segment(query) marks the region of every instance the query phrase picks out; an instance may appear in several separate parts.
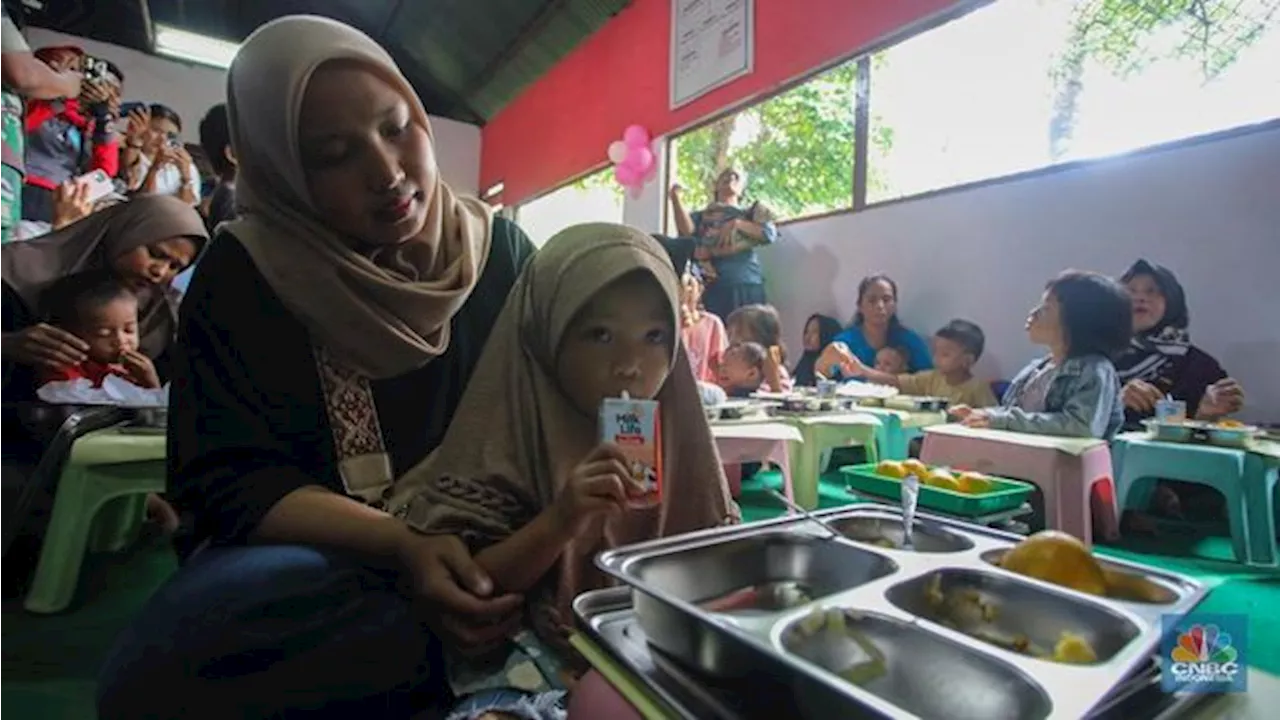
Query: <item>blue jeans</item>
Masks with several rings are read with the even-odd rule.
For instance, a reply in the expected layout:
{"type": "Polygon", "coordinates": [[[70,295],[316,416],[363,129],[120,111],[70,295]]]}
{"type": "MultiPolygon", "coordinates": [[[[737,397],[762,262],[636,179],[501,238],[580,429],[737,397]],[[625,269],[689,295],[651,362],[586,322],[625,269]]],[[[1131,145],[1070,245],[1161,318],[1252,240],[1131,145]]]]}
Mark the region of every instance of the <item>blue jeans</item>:
{"type": "Polygon", "coordinates": [[[241,546],[204,549],[191,558],[151,599],[132,626],[117,641],[99,677],[99,720],[307,718],[405,718],[426,708],[447,707],[450,701],[439,644],[414,613],[390,574],[372,570],[347,555],[306,546],[241,546]]]}

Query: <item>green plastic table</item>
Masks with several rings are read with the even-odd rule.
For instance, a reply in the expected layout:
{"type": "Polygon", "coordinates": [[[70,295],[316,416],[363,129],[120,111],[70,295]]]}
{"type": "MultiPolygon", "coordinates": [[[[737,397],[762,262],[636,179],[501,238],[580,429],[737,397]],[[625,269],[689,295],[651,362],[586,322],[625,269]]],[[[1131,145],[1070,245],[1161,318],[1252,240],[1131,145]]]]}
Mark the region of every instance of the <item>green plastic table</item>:
{"type": "Polygon", "coordinates": [[[120,428],[110,428],[86,434],[74,443],[59,479],[53,508],[30,591],[24,602],[24,608],[31,613],[48,614],[63,611],[72,602],[86,550],[118,552],[132,542],[141,526],[147,493],[163,492],[165,481],[165,437],[163,433],[134,434],[120,428]]]}

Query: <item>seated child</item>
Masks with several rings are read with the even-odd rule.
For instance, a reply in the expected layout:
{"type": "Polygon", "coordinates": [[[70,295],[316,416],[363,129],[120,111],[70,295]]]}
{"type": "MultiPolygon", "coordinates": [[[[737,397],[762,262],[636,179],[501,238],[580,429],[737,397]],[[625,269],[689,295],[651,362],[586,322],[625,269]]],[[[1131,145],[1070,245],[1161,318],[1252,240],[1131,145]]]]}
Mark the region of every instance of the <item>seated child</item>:
{"type": "Polygon", "coordinates": [[[786,350],[781,341],[780,317],[774,306],[763,304],[754,304],[741,307],[731,313],[725,322],[729,345],[750,342],[754,342],[765,348],[766,353],[764,386],[771,392],[787,392],[793,388],[793,383],[785,367],[786,357],[786,350]]]}
{"type": "Polygon", "coordinates": [[[586,666],[566,642],[574,623],[570,602],[582,591],[609,585],[592,561],[596,553],[609,547],[736,522],[740,514],[731,498],[687,357],[679,343],[680,281],[664,251],[649,235],[621,225],[594,223],[572,227],[554,236],[525,266],[492,332],[441,446],[400,480],[390,507],[412,527],[428,534],[456,534],[467,544],[500,593],[525,594],[530,626],[516,634],[489,663],[451,658],[448,675],[457,696],[485,692],[459,716],[473,718],[510,709],[509,688],[546,693],[565,687],[586,666]],[[657,504],[637,509],[629,500],[638,490],[619,447],[602,441],[599,417],[602,401],[625,393],[635,399],[657,399],[661,426],[661,497],[657,504]]]}
{"type": "Polygon", "coordinates": [[[134,293],[111,273],[104,271],[90,271],[64,277],[54,282],[41,296],[45,322],[81,338],[88,346],[87,359],[78,365],[43,371],[38,379],[41,385],[84,378],[90,380],[94,387],[100,387],[107,376],[115,375],[143,388],[160,388],[159,378],[153,362],[139,350],[138,317],[138,300],[134,293]]]}
{"type": "Polygon", "coordinates": [[[802,386],[815,386],[818,378],[816,364],[823,350],[842,329],[837,319],[821,314],[813,314],[807,319],[803,334],[803,353],[792,372],[795,384],[802,386]]]}
{"type": "Polygon", "coordinates": [[[875,359],[875,370],[881,373],[889,375],[899,375],[907,372],[909,355],[905,348],[894,346],[886,346],[877,351],[875,359]]]}
{"type": "Polygon", "coordinates": [[[764,381],[768,356],[765,350],[760,344],[751,342],[733,344],[725,351],[719,370],[719,385],[730,398],[746,398],[759,390],[764,381]]]}
{"type": "MultiPolygon", "coordinates": [[[[985,341],[983,332],[979,326],[966,320],[958,319],[951,321],[934,334],[932,348],[934,369],[908,374],[891,374],[880,369],[880,356],[877,354],[877,369],[867,369],[854,355],[841,372],[850,377],[860,377],[873,382],[897,387],[906,395],[944,397],[954,403],[971,407],[987,407],[997,404],[989,384],[974,377],[971,369],[983,352],[985,341]]],[[[879,352],[891,349],[886,347],[879,352]]]]}
{"type": "Polygon", "coordinates": [[[683,277],[681,313],[682,326],[681,334],[684,347],[689,356],[696,380],[711,382],[717,382],[717,368],[728,342],[724,325],[719,317],[704,310],[701,301],[703,288],[700,280],[691,273],[686,272],[683,277]]]}
{"type": "MultiPolygon", "coordinates": [[[[104,271],[89,271],[63,277],[51,284],[41,297],[45,321],[82,339],[87,345],[87,359],[78,365],[42,371],[38,383],[65,382],[83,378],[90,380],[95,388],[101,386],[107,376],[115,375],[143,388],[159,388],[161,384],[154,364],[139,348],[137,313],[138,301],[134,293],[111,273],[104,271]]],[[[148,494],[146,500],[147,517],[158,524],[167,535],[177,530],[180,519],[175,509],[157,494],[148,494]]]]}
{"type": "Polygon", "coordinates": [[[1048,283],[1040,303],[1032,310],[1025,325],[1031,341],[1049,349],[1049,355],[1033,361],[1016,375],[999,408],[977,409],[962,405],[951,410],[965,425],[1047,435],[1111,439],[1121,427],[1124,417],[1119,380],[1111,359],[1127,347],[1132,330],[1130,298],[1124,287],[1112,279],[1096,273],[1066,271],[1048,283]]]}

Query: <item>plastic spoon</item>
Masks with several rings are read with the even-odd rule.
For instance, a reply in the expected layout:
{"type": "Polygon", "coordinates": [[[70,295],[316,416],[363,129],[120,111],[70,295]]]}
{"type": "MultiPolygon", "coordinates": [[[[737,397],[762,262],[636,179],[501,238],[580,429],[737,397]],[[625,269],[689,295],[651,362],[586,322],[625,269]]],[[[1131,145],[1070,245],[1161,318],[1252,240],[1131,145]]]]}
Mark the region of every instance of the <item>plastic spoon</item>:
{"type": "Polygon", "coordinates": [[[829,534],[828,539],[832,539],[842,537],[842,533],[824,521],[814,516],[806,509],[793,502],[782,493],[776,490],[770,489],[771,494],[790,510],[799,514],[807,520],[812,522],[824,528],[829,534]]]}
{"type": "Polygon", "coordinates": [[[901,499],[903,510],[903,549],[909,551],[914,550],[913,537],[913,528],[919,494],[919,479],[913,474],[908,474],[901,482],[901,499]]]}

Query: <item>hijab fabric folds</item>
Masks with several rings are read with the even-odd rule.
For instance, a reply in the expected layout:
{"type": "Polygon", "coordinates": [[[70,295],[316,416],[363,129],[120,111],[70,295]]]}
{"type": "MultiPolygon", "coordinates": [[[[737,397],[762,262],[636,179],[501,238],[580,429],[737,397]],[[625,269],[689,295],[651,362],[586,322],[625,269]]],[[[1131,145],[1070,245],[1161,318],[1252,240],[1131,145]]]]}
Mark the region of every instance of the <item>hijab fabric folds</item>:
{"type": "Polygon", "coordinates": [[[1167,392],[1176,378],[1181,375],[1181,367],[1192,347],[1188,330],[1189,316],[1184,290],[1174,274],[1168,268],[1139,259],[1122,275],[1122,283],[1143,275],[1152,277],[1164,298],[1166,307],[1164,315],[1156,325],[1146,331],[1135,333],[1128,348],[1114,361],[1121,384],[1136,378],[1155,384],[1167,392]]]}
{"type": "MultiPolygon", "coordinates": [[[[58,278],[85,271],[108,268],[112,260],[140,247],[180,237],[190,239],[199,251],[208,237],[201,218],[194,208],[170,196],[140,195],[127,202],[111,205],[59,230],[38,238],[5,244],[0,254],[3,266],[3,281],[11,287],[33,313],[39,313],[41,293],[58,278]]],[[[171,287],[155,288],[139,297],[139,330],[141,350],[151,358],[159,357],[172,341],[176,332],[176,312],[179,293],[171,287]]]]}
{"type": "Polygon", "coordinates": [[[434,167],[426,187],[427,221],[420,234],[398,245],[363,254],[352,247],[357,244],[328,228],[308,196],[299,143],[302,103],[311,76],[325,62],[341,60],[359,63],[398,90],[409,104],[413,121],[430,131],[429,119],[418,97],[386,51],[365,34],[339,22],[315,16],[287,16],[261,26],[244,42],[228,75],[228,108],[233,147],[238,161],[237,200],[240,218],[222,226],[242,244],[275,292],[334,359],[365,377],[389,378],[422,366],[448,348],[451,319],[466,301],[483,271],[490,243],[493,213],[487,203],[454,195],[434,167]]]}
{"type": "Polygon", "coordinates": [[[813,314],[807,319],[804,327],[806,333],[809,322],[818,322],[819,332],[819,343],[817,351],[805,350],[794,369],[795,384],[799,386],[816,386],[816,363],[823,349],[833,341],[836,335],[840,333],[843,329],[838,320],[832,317],[820,314],[813,314]]]}
{"type": "MultiPolygon", "coordinates": [[[[661,286],[670,308],[673,331],[678,329],[679,283],[666,251],[651,236],[624,226],[600,223],[574,226],[553,237],[526,266],[501,313],[441,447],[403,478],[392,506],[414,527],[424,532],[460,534],[475,549],[503,540],[554,502],[571,470],[598,444],[597,418],[579,413],[558,385],[555,375],[556,352],[574,317],[606,286],[630,272],[646,272],[661,286]]],[[[675,331],[670,372],[657,397],[661,414],[664,484],[662,504],[653,509],[629,512],[594,524],[566,547],[557,570],[534,599],[534,626],[544,638],[555,642],[572,622],[568,604],[581,590],[606,584],[591,560],[599,550],[622,544],[717,526],[737,518],[688,360],[675,331]]]]}
{"type": "Polygon", "coordinates": [[[318,16],[284,16],[260,27],[243,44],[228,74],[228,109],[233,148],[238,162],[237,189],[238,219],[218,227],[241,243],[275,293],[310,333],[342,480],[348,493],[375,504],[390,494],[393,480],[370,383],[418,369],[448,349],[452,317],[462,308],[479,280],[488,257],[493,224],[493,209],[477,199],[457,196],[441,179],[433,157],[423,189],[428,216],[420,233],[397,245],[363,249],[358,239],[344,237],[328,227],[309,196],[300,149],[301,109],[310,78],[325,62],[340,61],[358,63],[400,92],[410,107],[412,120],[430,132],[430,123],[420,100],[386,51],[365,34],[342,23],[318,16]]]}

